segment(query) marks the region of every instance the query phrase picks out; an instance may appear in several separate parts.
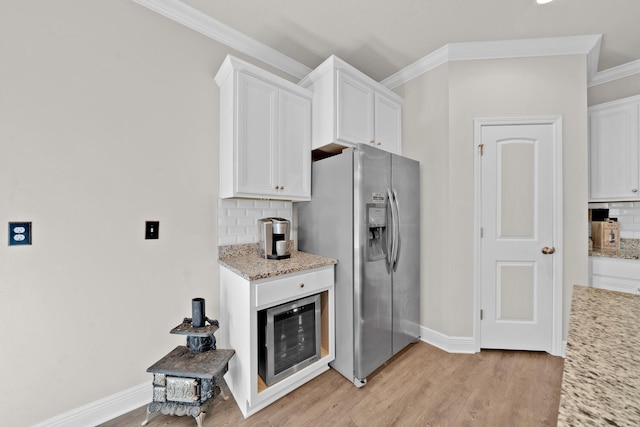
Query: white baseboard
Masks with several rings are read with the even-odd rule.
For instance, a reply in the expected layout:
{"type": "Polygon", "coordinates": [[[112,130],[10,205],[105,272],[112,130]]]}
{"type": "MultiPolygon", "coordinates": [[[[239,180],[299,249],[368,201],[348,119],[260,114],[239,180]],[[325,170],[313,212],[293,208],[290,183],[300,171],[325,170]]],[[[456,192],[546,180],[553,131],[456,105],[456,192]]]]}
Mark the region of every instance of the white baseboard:
{"type": "Polygon", "coordinates": [[[49,419],[35,425],[34,427],[80,427],[95,426],[110,420],[147,404],[151,402],[152,394],[152,385],[150,381],[146,383],[136,386],[72,410],[49,419]]]}
{"type": "MultiPolygon", "coordinates": [[[[427,343],[450,353],[459,353],[472,354],[477,352],[474,337],[450,337],[422,326],[420,328],[421,336],[421,340],[427,343]]],[[[567,341],[563,339],[562,343],[560,356],[564,358],[566,355],[567,341]]]]}
{"type": "Polygon", "coordinates": [[[450,353],[460,353],[471,354],[476,353],[476,345],[474,337],[451,337],[422,326],[420,328],[421,336],[421,340],[427,343],[450,353]]]}

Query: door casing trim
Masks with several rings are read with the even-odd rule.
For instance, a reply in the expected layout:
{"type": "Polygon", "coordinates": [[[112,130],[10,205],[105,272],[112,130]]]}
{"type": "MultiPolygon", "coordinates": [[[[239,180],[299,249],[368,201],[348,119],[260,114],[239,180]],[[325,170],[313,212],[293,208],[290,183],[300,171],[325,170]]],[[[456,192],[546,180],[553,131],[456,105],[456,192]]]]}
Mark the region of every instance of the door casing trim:
{"type": "Polygon", "coordinates": [[[522,117],[490,118],[478,118],[474,120],[474,261],[473,328],[476,353],[480,351],[481,340],[480,333],[481,287],[481,215],[482,211],[481,176],[481,157],[479,147],[481,143],[481,134],[483,126],[522,125],[553,125],[554,155],[552,168],[553,178],[553,219],[554,223],[553,234],[553,243],[556,251],[553,257],[553,299],[552,340],[550,354],[557,356],[563,356],[562,336],[563,322],[563,207],[563,185],[562,116],[524,116],[522,117]]]}

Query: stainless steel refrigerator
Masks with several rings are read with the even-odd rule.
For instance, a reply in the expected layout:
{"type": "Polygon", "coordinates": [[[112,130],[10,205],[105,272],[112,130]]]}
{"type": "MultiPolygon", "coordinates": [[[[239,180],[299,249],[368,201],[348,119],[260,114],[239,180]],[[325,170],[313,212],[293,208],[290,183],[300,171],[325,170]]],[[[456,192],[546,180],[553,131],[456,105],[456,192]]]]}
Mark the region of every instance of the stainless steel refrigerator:
{"type": "Polygon", "coordinates": [[[312,163],[312,201],[297,203],[298,245],[300,250],[338,259],[336,267],[335,300],[336,357],[331,366],[358,386],[364,385],[369,375],[402,349],[419,338],[420,302],[420,174],[418,162],[361,143],[355,148],[347,148],[340,154],[312,163]]]}

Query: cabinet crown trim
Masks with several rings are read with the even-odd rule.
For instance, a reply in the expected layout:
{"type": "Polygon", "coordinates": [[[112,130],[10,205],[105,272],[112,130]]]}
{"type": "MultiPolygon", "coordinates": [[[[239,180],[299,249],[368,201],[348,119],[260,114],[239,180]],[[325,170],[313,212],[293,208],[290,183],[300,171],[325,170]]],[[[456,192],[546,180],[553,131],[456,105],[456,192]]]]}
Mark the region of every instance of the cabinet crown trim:
{"type": "Polygon", "coordinates": [[[306,88],[310,86],[328,72],[339,71],[344,71],[373,88],[377,91],[391,98],[402,105],[404,99],[399,95],[346,62],[335,55],[332,55],[299,82],[299,85],[306,88]]]}
{"type": "Polygon", "coordinates": [[[640,103],[640,95],[635,95],[633,96],[627,97],[606,102],[594,105],[588,107],[588,112],[596,111],[600,109],[615,106],[619,106],[636,103],[640,103]]]}
{"type": "Polygon", "coordinates": [[[283,78],[273,74],[254,65],[231,55],[227,55],[215,76],[215,81],[220,87],[233,71],[241,71],[253,75],[253,76],[310,99],[313,93],[309,90],[283,78]]]}

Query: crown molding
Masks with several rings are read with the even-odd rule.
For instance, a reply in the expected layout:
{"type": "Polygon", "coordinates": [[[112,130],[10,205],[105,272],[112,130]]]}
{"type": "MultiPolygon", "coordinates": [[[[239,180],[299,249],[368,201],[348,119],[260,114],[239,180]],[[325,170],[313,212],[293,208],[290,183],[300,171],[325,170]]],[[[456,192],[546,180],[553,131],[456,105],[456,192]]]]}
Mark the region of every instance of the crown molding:
{"type": "Polygon", "coordinates": [[[519,58],[530,57],[585,54],[587,58],[588,78],[595,75],[602,35],[588,35],[586,36],[575,36],[511,40],[461,43],[450,43],[419,60],[382,81],[381,84],[390,89],[397,87],[447,62],[458,61],[519,58]]]}
{"type": "Polygon", "coordinates": [[[640,74],[640,60],[636,60],[625,64],[607,69],[596,73],[594,77],[589,82],[588,87],[591,87],[633,75],[640,74]]]}
{"type": "Polygon", "coordinates": [[[427,55],[419,60],[381,81],[380,83],[387,88],[392,89],[404,84],[433,69],[450,61],[450,55],[449,51],[450,44],[448,44],[427,55]]]}
{"type": "Polygon", "coordinates": [[[301,79],[311,72],[311,69],[276,50],[234,29],[206,14],[190,6],[179,0],[131,0],[166,17],[198,32],[227,46],[272,66],[288,74],[301,79]]]}
{"type": "MultiPolygon", "coordinates": [[[[516,58],[544,56],[587,54],[587,75],[588,87],[594,86],[640,73],[640,60],[598,72],[597,67],[602,35],[588,35],[584,36],[572,36],[498,41],[455,43],[448,44],[383,80],[381,84],[391,90],[449,61],[516,58]]],[[[299,79],[306,77],[313,70],[272,48],[236,30],[179,0],[131,0],[158,13],[244,54],[248,55],[288,74],[299,79]]]]}

